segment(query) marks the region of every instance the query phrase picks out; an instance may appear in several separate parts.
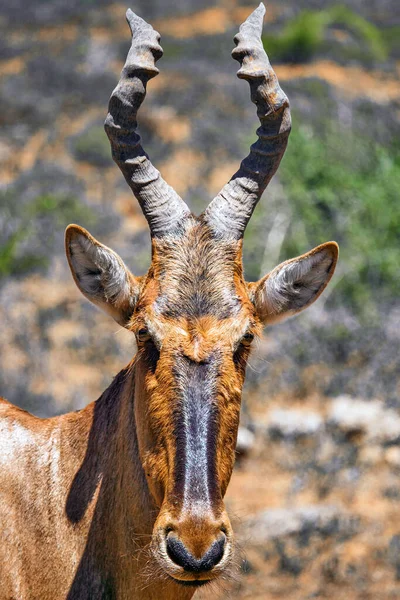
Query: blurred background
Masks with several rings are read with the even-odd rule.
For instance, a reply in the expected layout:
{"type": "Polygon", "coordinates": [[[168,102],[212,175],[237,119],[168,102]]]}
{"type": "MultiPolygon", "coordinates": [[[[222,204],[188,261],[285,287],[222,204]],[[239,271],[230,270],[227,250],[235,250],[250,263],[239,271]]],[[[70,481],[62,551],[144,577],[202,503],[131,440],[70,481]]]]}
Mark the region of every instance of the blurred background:
{"type": "MultiPolygon", "coordinates": [[[[237,464],[226,500],[245,556],[238,579],[213,593],[198,591],[199,598],[275,599],[385,599],[400,597],[400,306],[399,302],[400,182],[400,9],[397,0],[348,0],[344,5],[326,0],[268,1],[263,42],[293,109],[293,130],[282,165],[255,212],[245,237],[244,263],[247,280],[257,279],[277,264],[330,239],[338,240],[341,250],[339,266],[331,284],[318,302],[298,318],[267,330],[250,361],[244,395],[237,464]]],[[[103,126],[109,96],[116,83],[131,40],[124,16],[127,6],[104,0],[1,1],[0,24],[0,173],[0,392],[12,402],[43,417],[81,408],[97,397],[135,353],[133,337],[85,301],[73,284],[64,256],[63,236],[66,225],[76,221],[120,254],[136,275],[146,272],[150,259],[149,233],[144,219],[112,158],[103,126]]],[[[253,140],[258,123],[247,84],[236,79],[237,63],[230,58],[235,32],[256,4],[245,0],[138,0],[130,7],[160,30],[165,55],[139,116],[144,145],[158,168],[194,210],[200,212],[234,172],[253,140]]]]}

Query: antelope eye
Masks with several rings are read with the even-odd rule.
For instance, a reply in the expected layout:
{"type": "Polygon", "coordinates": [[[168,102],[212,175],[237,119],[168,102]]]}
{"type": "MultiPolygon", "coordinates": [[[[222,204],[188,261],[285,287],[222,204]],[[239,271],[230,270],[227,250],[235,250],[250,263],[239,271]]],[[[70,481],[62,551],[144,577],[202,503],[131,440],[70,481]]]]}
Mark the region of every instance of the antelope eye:
{"type": "Polygon", "coordinates": [[[138,341],[143,342],[145,342],[151,339],[150,333],[146,327],[143,327],[137,331],[137,337],[138,341]]]}
{"type": "Polygon", "coordinates": [[[247,332],[243,337],[241,341],[242,344],[247,345],[251,344],[251,343],[254,339],[254,334],[250,332],[247,332]]]}

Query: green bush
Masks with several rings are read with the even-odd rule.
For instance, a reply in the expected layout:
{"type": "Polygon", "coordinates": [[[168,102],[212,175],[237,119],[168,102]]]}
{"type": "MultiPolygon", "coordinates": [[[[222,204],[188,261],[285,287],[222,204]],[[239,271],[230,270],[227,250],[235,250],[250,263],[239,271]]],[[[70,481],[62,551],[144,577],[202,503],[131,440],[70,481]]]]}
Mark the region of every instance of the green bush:
{"type": "Polygon", "coordinates": [[[325,29],[329,21],[329,14],[325,11],[314,11],[304,10],[296,17],[287,23],[282,32],[279,36],[267,35],[263,36],[263,42],[271,56],[276,60],[281,60],[285,62],[301,63],[310,60],[320,48],[324,37],[325,29]]]}
{"type": "Polygon", "coordinates": [[[91,210],[76,198],[61,194],[50,194],[38,196],[22,207],[11,189],[2,193],[0,197],[0,231],[2,243],[0,247],[0,278],[12,275],[23,275],[39,268],[45,269],[48,265],[55,251],[55,241],[56,233],[63,231],[65,225],[71,221],[81,220],[88,225],[93,224],[94,216],[91,210]]]}
{"type": "Polygon", "coordinates": [[[366,46],[371,53],[372,57],[377,60],[385,60],[387,56],[387,46],[384,39],[383,34],[377,27],[344,5],[338,5],[332,7],[329,11],[329,25],[341,25],[353,32],[366,46]]]}
{"type": "Polygon", "coordinates": [[[389,48],[391,56],[396,59],[400,58],[400,25],[395,25],[385,29],[383,34],[388,48],[389,48]]]}
{"type": "MultiPolygon", "coordinates": [[[[380,30],[361,16],[345,6],[339,5],[323,10],[316,11],[308,10],[303,10],[293,19],[286,24],[282,32],[278,35],[266,35],[262,38],[267,50],[275,60],[280,60],[286,62],[300,63],[308,61],[321,51],[324,41],[327,28],[331,26],[341,26],[351,31],[366,49],[372,58],[379,61],[384,60],[387,56],[387,48],[380,30]]],[[[355,53],[359,56],[360,50],[355,53]]]]}
{"type": "MultiPolygon", "coordinates": [[[[287,150],[279,171],[279,176],[283,185],[289,208],[289,222],[282,245],[279,260],[283,260],[300,254],[318,244],[330,240],[338,241],[341,252],[334,296],[336,304],[349,304],[363,315],[371,315],[379,302],[389,301],[398,295],[400,243],[400,153],[398,147],[385,148],[368,138],[353,132],[335,130],[332,123],[316,133],[311,127],[301,127],[297,123],[292,132],[287,150]]],[[[250,227],[250,248],[258,244],[258,252],[253,252],[253,274],[259,275],[260,262],[254,265],[254,257],[263,256],[262,240],[255,237],[250,227]]]]}

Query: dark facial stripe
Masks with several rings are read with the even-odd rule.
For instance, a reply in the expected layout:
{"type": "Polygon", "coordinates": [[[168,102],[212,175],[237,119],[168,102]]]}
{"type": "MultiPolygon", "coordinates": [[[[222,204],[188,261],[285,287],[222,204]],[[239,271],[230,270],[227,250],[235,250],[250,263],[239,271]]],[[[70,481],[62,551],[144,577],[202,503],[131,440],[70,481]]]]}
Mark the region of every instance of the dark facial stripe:
{"type": "Polygon", "coordinates": [[[218,427],[218,410],[215,401],[215,385],[217,374],[217,362],[215,357],[206,363],[196,363],[183,357],[178,360],[175,373],[181,400],[175,414],[175,432],[176,448],[174,496],[182,499],[182,508],[197,503],[205,504],[211,508],[214,500],[219,496],[216,463],[216,454],[218,427]]]}

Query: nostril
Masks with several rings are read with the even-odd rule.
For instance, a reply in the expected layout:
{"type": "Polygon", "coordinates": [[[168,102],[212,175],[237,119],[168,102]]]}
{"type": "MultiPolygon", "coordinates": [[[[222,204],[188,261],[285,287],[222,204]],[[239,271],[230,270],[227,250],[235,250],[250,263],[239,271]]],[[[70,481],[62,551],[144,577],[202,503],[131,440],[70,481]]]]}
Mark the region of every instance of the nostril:
{"type": "Polygon", "coordinates": [[[167,537],[166,544],[167,552],[170,559],[176,564],[182,567],[185,571],[197,573],[211,570],[214,567],[220,562],[224,554],[226,541],[226,537],[223,533],[218,540],[214,541],[204,555],[198,559],[191,554],[181,540],[174,533],[169,533],[167,537]]]}
{"type": "Polygon", "coordinates": [[[225,547],[226,541],[226,537],[223,533],[219,539],[215,541],[201,559],[201,570],[206,571],[210,570],[220,562],[224,554],[225,547]]]}
{"type": "Polygon", "coordinates": [[[188,561],[188,557],[191,557],[184,545],[174,534],[170,531],[167,536],[166,547],[169,558],[175,563],[181,567],[186,568],[188,561]]]}

